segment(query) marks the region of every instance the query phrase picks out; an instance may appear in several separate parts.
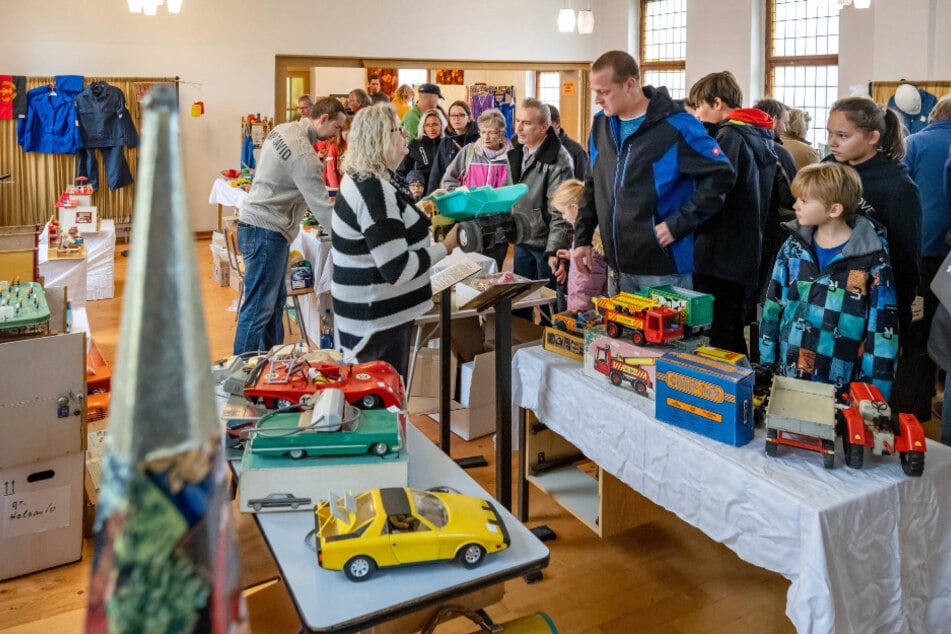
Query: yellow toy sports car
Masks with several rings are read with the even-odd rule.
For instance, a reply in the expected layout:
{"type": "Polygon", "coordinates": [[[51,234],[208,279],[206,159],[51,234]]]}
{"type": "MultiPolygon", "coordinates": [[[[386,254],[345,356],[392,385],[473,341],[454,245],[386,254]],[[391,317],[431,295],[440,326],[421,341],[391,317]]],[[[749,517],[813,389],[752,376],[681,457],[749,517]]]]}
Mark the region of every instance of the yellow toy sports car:
{"type": "Polygon", "coordinates": [[[467,568],[473,568],[482,563],[487,553],[499,552],[510,546],[510,537],[500,515],[490,501],[443,490],[424,491],[408,488],[385,488],[366,491],[359,495],[320,501],[315,510],[318,559],[319,566],[332,570],[342,570],[351,581],[368,580],[378,568],[447,560],[454,560],[467,568]]]}

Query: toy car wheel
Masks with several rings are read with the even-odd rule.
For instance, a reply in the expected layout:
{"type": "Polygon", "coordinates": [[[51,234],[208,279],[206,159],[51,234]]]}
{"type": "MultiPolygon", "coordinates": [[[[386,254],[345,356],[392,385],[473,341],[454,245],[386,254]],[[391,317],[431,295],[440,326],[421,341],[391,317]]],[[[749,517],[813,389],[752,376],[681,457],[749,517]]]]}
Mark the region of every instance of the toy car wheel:
{"type": "Polygon", "coordinates": [[[610,374],[610,380],[613,385],[617,386],[621,385],[622,381],[622,376],[617,372],[612,371],[610,374]]]}
{"type": "Polygon", "coordinates": [[[914,477],[919,477],[923,474],[925,457],[924,452],[916,451],[900,452],[900,460],[903,471],[907,476],[914,477]]]}
{"type": "Polygon", "coordinates": [[[567,331],[567,326],[565,322],[559,320],[554,322],[554,327],[559,330],[562,331],[567,331]]]}
{"type": "Polygon", "coordinates": [[[512,214],[513,234],[510,241],[514,244],[520,244],[531,234],[530,222],[526,217],[520,214],[512,214]]]}
{"type": "Polygon", "coordinates": [[[361,408],[366,409],[375,409],[381,407],[383,404],[381,397],[375,394],[369,394],[360,399],[360,404],[361,408]]]}
{"type": "Polygon", "coordinates": [[[359,582],[367,580],[372,576],[376,569],[376,565],[374,561],[368,557],[362,555],[358,555],[350,559],[345,565],[343,570],[348,579],[352,581],[359,582]]]}
{"type": "Polygon", "coordinates": [[[845,462],[848,467],[856,469],[861,469],[864,462],[864,446],[859,444],[853,444],[848,437],[848,430],[846,428],[845,432],[842,436],[842,442],[845,455],[845,462]]]}
{"type": "Polygon", "coordinates": [[[276,399],[275,404],[277,409],[284,409],[289,408],[295,405],[295,404],[288,400],[284,399],[276,399]]]}
{"type": "Polygon", "coordinates": [[[259,512],[263,509],[263,505],[260,502],[257,502],[250,505],[255,512],[259,512]]]}
{"type": "Polygon", "coordinates": [[[767,439],[765,449],[767,456],[771,457],[775,457],[778,452],[778,442],[771,442],[770,439],[778,439],[778,434],[776,430],[767,428],[766,433],[767,439]]]}
{"type": "Polygon", "coordinates": [[[288,451],[288,456],[295,460],[304,458],[306,455],[306,451],[301,449],[295,449],[288,451]]]}
{"type": "Polygon", "coordinates": [[[638,330],[634,330],[631,336],[632,340],[635,345],[643,345],[645,341],[644,333],[638,330]]]}
{"type": "MultiPolygon", "coordinates": [[[[835,456],[834,452],[832,453],[823,453],[823,466],[827,469],[834,469],[835,456]]],[[[830,440],[822,440],[822,448],[824,452],[830,451],[830,450],[834,451],[834,442],[830,440]]]]}
{"type": "Polygon", "coordinates": [[[372,445],[370,450],[374,455],[379,456],[385,456],[389,451],[389,447],[386,443],[380,442],[372,445]]]}
{"type": "Polygon", "coordinates": [[[482,546],[473,543],[465,546],[457,553],[457,562],[468,568],[473,568],[481,564],[485,556],[486,552],[482,546]]]}
{"type": "Polygon", "coordinates": [[[613,338],[618,338],[621,333],[621,328],[616,323],[612,322],[608,322],[606,326],[606,330],[607,334],[613,338]]]}
{"type": "Polygon", "coordinates": [[[647,391],[647,385],[642,381],[633,381],[633,387],[636,393],[640,395],[646,395],[647,391]]]}
{"type": "Polygon", "coordinates": [[[457,235],[460,246],[463,252],[477,252],[482,250],[482,233],[481,228],[477,222],[469,220],[459,223],[459,227],[457,235]]]}

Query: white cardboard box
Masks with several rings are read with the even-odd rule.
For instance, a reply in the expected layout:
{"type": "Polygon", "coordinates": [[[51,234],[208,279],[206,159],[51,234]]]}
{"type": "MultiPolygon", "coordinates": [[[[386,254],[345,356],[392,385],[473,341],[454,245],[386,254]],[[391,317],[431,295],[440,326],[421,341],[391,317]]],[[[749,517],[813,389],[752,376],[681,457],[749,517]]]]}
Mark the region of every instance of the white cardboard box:
{"type": "Polygon", "coordinates": [[[97,207],[93,206],[78,206],[71,208],[59,208],[59,215],[60,231],[68,231],[71,226],[78,226],[80,233],[93,232],[98,231],[98,214],[97,207]]]}
{"type": "Polygon", "coordinates": [[[15,466],[0,470],[0,484],[3,488],[2,505],[0,520],[0,580],[6,579],[79,560],[82,554],[84,467],[85,452],[80,451],[52,459],[15,466]]]}
{"type": "Polygon", "coordinates": [[[239,509],[243,512],[268,512],[313,509],[321,499],[330,499],[330,494],[343,495],[349,492],[356,494],[369,489],[388,487],[405,487],[408,483],[408,455],[405,447],[398,452],[382,458],[368,455],[361,456],[307,458],[296,460],[285,457],[274,457],[252,454],[249,448],[245,450],[239,480],[239,509]],[[284,505],[283,496],[290,496],[296,506],[284,505]],[[255,508],[255,502],[260,503],[260,508],[255,508]]]}
{"type": "MultiPolygon", "coordinates": [[[[413,369],[412,382],[408,389],[407,410],[413,414],[426,414],[437,411],[439,407],[440,384],[439,367],[440,357],[438,348],[422,347],[417,353],[413,369]]],[[[454,355],[450,357],[450,395],[455,393],[457,363],[454,355]]]]}
{"type": "Polygon", "coordinates": [[[0,389],[0,469],[84,451],[85,443],[85,430],[83,408],[76,395],[86,395],[86,355],[85,332],[18,340],[0,344],[0,367],[6,368],[0,389]],[[59,398],[67,398],[64,412],[58,402],[59,398]]]}

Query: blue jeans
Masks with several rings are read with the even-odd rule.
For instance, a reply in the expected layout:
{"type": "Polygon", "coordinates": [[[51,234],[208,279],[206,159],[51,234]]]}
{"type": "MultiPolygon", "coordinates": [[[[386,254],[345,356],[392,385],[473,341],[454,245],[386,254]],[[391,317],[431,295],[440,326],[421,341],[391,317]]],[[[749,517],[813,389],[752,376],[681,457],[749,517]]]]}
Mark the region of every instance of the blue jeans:
{"type": "Polygon", "coordinates": [[[951,372],[947,372],[945,381],[942,414],[941,429],[941,442],[946,445],[951,445],[951,372]]]}
{"type": "Polygon", "coordinates": [[[289,256],[289,245],[282,233],[239,223],[237,231],[238,247],[243,257],[245,271],[244,300],[239,316],[232,352],[236,355],[257,350],[268,350],[275,345],[283,343],[284,334],[283,321],[283,310],[286,299],[285,277],[289,256]]]}
{"type": "Polygon", "coordinates": [[[551,282],[552,278],[552,272],[544,255],[544,250],[538,250],[516,245],[514,250],[513,267],[514,273],[532,280],[546,280],[551,282]]]}
{"type": "Polygon", "coordinates": [[[692,274],[652,275],[639,275],[623,273],[618,273],[610,268],[608,278],[608,293],[610,297],[620,292],[627,292],[631,293],[645,290],[650,287],[669,284],[688,289],[693,289],[692,274]]]}

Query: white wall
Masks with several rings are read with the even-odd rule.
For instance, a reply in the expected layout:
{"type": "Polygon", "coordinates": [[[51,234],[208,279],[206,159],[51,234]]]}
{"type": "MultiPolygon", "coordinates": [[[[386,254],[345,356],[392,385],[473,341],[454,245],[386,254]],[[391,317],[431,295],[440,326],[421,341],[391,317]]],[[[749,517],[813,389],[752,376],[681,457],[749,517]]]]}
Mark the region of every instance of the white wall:
{"type": "MultiPolygon", "coordinates": [[[[420,5],[410,0],[356,1],[339,3],[286,0],[277,6],[242,0],[185,0],[181,15],[168,15],[161,6],[156,17],[129,14],[124,0],[16,2],[5,0],[0,4],[4,34],[0,41],[1,72],[25,75],[76,74],[91,76],[176,76],[201,85],[182,84],[182,137],[188,200],[195,230],[210,230],[216,223],[216,208],[207,202],[212,180],[220,170],[237,166],[240,153],[240,116],[251,112],[273,115],[275,54],[387,57],[409,53],[406,35],[419,26],[420,5]],[[205,101],[206,115],[195,119],[188,116],[190,102],[199,99],[205,101]]],[[[491,35],[476,27],[468,37],[449,37],[447,31],[433,37],[412,38],[412,56],[424,59],[590,61],[600,46],[623,47],[627,30],[614,45],[587,35],[558,34],[555,22],[558,5],[550,0],[522,0],[516,15],[509,0],[485,0],[478,5],[481,17],[494,16],[491,35]]],[[[607,17],[598,24],[605,27],[613,23],[607,17]]]]}

